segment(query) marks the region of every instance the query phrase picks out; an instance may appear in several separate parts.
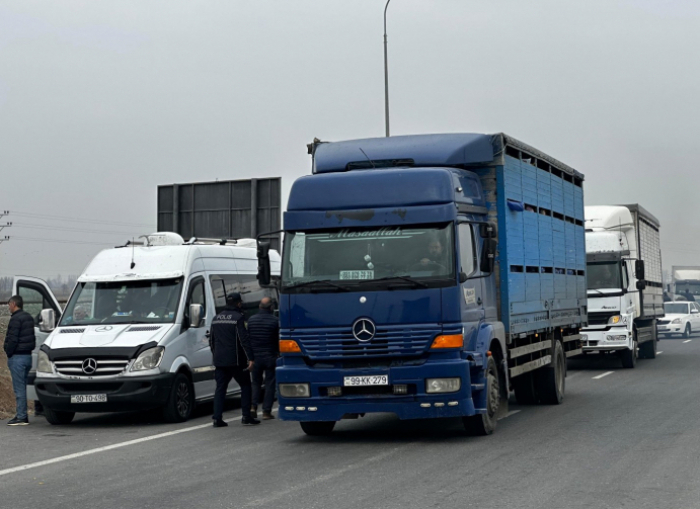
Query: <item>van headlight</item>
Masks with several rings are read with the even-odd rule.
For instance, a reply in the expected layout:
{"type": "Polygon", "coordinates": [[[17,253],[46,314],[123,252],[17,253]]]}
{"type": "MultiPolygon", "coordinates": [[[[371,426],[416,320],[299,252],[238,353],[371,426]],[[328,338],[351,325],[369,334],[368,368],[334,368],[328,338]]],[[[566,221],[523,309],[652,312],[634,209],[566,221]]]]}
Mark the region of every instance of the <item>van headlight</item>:
{"type": "Polygon", "coordinates": [[[37,372],[46,373],[52,373],[53,371],[52,364],[48,357],[47,353],[40,349],[37,358],[37,372]]]}
{"type": "Polygon", "coordinates": [[[130,371],[138,371],[154,369],[158,367],[163,357],[165,348],[161,346],[156,346],[158,347],[151,348],[141,353],[137,358],[130,371]]]}

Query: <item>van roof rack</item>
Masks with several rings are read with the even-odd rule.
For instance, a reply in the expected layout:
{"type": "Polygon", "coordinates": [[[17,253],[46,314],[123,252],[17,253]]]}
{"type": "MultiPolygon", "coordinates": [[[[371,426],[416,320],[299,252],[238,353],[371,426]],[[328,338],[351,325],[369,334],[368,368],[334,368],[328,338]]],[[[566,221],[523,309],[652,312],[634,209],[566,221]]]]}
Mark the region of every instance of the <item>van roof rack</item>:
{"type": "Polygon", "coordinates": [[[186,240],[185,245],[202,244],[207,244],[209,245],[216,244],[224,246],[227,245],[235,245],[238,243],[238,239],[224,238],[214,238],[196,237],[192,237],[187,241],[186,240]]]}

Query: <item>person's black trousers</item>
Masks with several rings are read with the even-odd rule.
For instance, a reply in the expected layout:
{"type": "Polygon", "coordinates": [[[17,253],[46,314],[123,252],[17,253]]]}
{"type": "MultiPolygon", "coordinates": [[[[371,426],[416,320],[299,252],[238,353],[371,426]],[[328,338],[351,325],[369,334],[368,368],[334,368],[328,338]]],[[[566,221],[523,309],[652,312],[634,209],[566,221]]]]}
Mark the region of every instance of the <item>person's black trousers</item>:
{"type": "Polygon", "coordinates": [[[242,415],[244,419],[250,417],[251,399],[251,383],[250,372],[238,366],[233,366],[229,367],[215,367],[215,374],[216,387],[214,399],[214,407],[213,420],[221,420],[228,386],[231,380],[234,378],[241,388],[241,397],[242,415]]]}
{"type": "Polygon", "coordinates": [[[265,392],[263,406],[263,412],[271,412],[274,400],[276,386],[275,385],[275,371],[277,358],[273,357],[261,358],[256,357],[253,370],[252,406],[258,407],[260,392],[263,381],[263,373],[265,380],[265,392]]]}

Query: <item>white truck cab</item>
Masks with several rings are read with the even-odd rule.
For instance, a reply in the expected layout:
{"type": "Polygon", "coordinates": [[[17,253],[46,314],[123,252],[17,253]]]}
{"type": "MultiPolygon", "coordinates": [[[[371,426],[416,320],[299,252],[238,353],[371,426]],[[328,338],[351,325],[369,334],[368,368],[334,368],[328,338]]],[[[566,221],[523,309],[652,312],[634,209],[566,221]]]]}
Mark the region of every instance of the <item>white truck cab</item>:
{"type": "MultiPolygon", "coordinates": [[[[187,421],[197,403],[214,398],[214,369],[208,340],[211,321],[225,305],[225,294],[235,291],[241,294],[248,317],[256,312],[261,299],[265,296],[277,299],[273,288],[261,288],[256,279],[257,263],[255,240],[251,239],[233,244],[223,241],[218,245],[204,244],[193,239],[187,243],[176,233],[162,232],[148,236],[144,245],[131,245],[102,251],[87,265],[63,311],[45,283],[35,278],[16,278],[17,293],[25,297],[32,290],[43,299],[39,327],[38,345],[36,353],[34,387],[49,422],[53,424],[68,424],[77,412],[104,412],[161,409],[166,420],[176,422],[187,421]]],[[[272,274],[279,274],[280,260],[278,252],[270,251],[272,274]]],[[[233,381],[229,387],[229,394],[237,394],[241,388],[233,381]]]]}

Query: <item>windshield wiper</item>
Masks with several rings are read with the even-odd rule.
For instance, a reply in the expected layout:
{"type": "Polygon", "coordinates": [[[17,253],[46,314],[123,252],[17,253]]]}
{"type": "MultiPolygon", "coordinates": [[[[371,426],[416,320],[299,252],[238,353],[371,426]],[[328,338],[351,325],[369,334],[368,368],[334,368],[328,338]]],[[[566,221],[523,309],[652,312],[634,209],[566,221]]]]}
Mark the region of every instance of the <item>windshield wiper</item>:
{"type": "Polygon", "coordinates": [[[427,289],[429,285],[421,281],[415,279],[409,276],[401,275],[397,275],[395,276],[389,276],[377,279],[365,280],[360,282],[360,284],[372,283],[375,282],[397,280],[402,280],[427,289]]]}
{"type": "Polygon", "coordinates": [[[298,288],[305,287],[311,287],[319,285],[321,286],[326,285],[336,288],[343,291],[350,291],[350,289],[345,286],[336,283],[328,279],[322,280],[315,280],[298,283],[293,285],[284,287],[285,290],[298,288]]]}
{"type": "Polygon", "coordinates": [[[587,292],[592,292],[590,291],[596,292],[601,295],[603,296],[607,296],[607,294],[606,294],[601,291],[597,289],[587,289],[587,292]]]}

